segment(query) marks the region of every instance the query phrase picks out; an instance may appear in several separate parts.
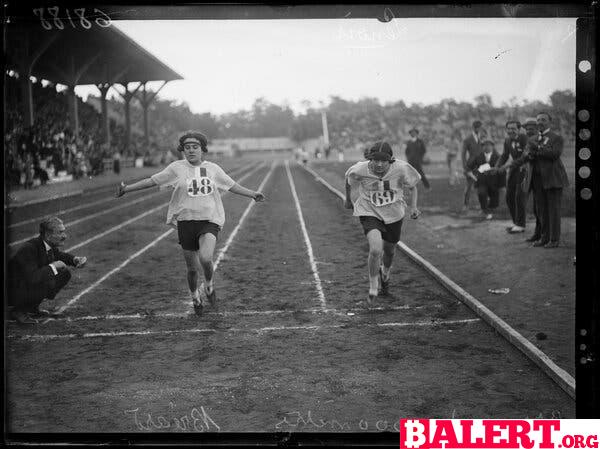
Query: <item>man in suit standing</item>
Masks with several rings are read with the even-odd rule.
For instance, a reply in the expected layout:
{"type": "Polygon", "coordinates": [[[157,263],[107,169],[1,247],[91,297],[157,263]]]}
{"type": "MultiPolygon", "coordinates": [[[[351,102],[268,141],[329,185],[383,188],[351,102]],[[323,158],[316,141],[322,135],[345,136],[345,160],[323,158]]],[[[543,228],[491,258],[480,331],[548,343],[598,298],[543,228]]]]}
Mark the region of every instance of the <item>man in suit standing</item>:
{"type": "Polygon", "coordinates": [[[60,251],[66,239],[66,234],[63,221],[56,217],[52,217],[40,222],[40,235],[24,243],[9,261],[9,295],[8,299],[9,311],[13,318],[22,324],[35,324],[38,318],[57,316],[38,308],[44,299],[53,300],[58,292],[67,285],[72,275],[66,265],[82,268],[88,260],[84,257],[76,256],[60,251]]]}
{"type": "Polygon", "coordinates": [[[422,182],[426,189],[430,189],[430,184],[423,171],[422,166],[424,156],[426,152],[426,148],[423,140],[418,137],[419,132],[417,128],[412,128],[409,132],[411,139],[406,144],[406,148],[405,153],[407,158],[407,162],[420,174],[422,182]]]}
{"type": "MultiPolygon", "coordinates": [[[[532,194],[533,207],[533,211],[535,218],[535,227],[533,235],[525,240],[528,242],[532,243],[541,239],[541,224],[536,204],[535,195],[532,194]]],[[[523,190],[526,196],[525,200],[526,202],[530,191],[532,190],[531,183],[532,164],[527,157],[526,159],[528,162],[525,166],[524,181],[523,190]]],[[[534,137],[537,137],[538,131],[537,122],[535,118],[531,117],[527,118],[524,125],[528,142],[534,137]]],[[[528,148],[525,153],[528,154],[528,148]]]]}
{"type": "Polygon", "coordinates": [[[482,152],[481,139],[482,123],[478,120],[473,122],[472,126],[473,130],[464,140],[461,155],[463,169],[466,179],[466,185],[464,193],[464,200],[462,210],[464,212],[468,209],[471,192],[474,185],[474,181],[473,177],[468,175],[469,169],[468,167],[470,162],[482,152]]]}
{"type": "Polygon", "coordinates": [[[488,220],[493,219],[492,212],[499,206],[499,192],[505,183],[505,177],[494,168],[498,162],[500,157],[494,146],[492,141],[488,140],[483,143],[483,152],[472,159],[467,165],[467,176],[472,179],[477,190],[482,215],[488,220]]]}
{"type": "Polygon", "coordinates": [[[567,174],[560,158],[563,150],[563,138],[550,130],[551,116],[546,112],[539,112],[536,117],[539,131],[537,139],[533,139],[529,142],[531,149],[529,156],[532,162],[532,174],[531,179],[541,226],[541,232],[540,239],[533,243],[533,247],[555,248],[559,246],[561,228],[561,204],[563,188],[569,185],[567,174]]]}
{"type": "Polygon", "coordinates": [[[512,219],[513,225],[507,228],[507,232],[512,233],[521,233],[525,231],[526,219],[526,205],[527,193],[523,191],[522,184],[526,167],[522,166],[518,167],[510,167],[509,156],[512,162],[520,158],[524,153],[528,141],[527,136],[519,133],[521,126],[520,122],[516,120],[508,120],[505,126],[508,135],[504,142],[503,152],[500,157],[497,166],[499,172],[503,174],[508,170],[508,178],[506,184],[506,202],[512,219]]]}

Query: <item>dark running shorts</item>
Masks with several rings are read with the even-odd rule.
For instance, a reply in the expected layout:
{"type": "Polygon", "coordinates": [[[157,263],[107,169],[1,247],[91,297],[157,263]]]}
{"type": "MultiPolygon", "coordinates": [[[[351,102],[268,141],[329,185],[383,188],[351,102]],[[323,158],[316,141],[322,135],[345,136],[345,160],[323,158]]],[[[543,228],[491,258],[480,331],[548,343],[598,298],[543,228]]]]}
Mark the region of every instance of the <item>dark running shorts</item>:
{"type": "Polygon", "coordinates": [[[220,228],[217,224],[206,220],[185,220],[177,222],[177,227],[179,242],[183,250],[195,251],[199,251],[199,240],[200,236],[207,233],[212,233],[217,239],[220,228]]]}
{"type": "Polygon", "coordinates": [[[403,219],[392,223],[386,224],[380,219],[370,216],[360,216],[359,218],[365,234],[374,229],[380,230],[383,240],[394,244],[400,241],[401,231],[403,219]]]}

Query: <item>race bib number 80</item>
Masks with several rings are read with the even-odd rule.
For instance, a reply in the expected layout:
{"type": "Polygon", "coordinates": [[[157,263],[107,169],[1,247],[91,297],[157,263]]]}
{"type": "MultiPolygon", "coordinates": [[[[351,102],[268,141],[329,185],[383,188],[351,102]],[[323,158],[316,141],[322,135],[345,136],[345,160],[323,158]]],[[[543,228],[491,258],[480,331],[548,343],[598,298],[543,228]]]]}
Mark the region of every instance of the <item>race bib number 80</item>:
{"type": "Polygon", "coordinates": [[[193,197],[210,195],[214,190],[214,186],[210,178],[206,177],[201,177],[187,180],[187,192],[189,196],[193,197]]]}
{"type": "Polygon", "coordinates": [[[378,206],[384,206],[393,203],[397,200],[398,196],[395,191],[391,190],[387,190],[383,191],[376,191],[371,193],[370,198],[373,205],[378,206]]]}

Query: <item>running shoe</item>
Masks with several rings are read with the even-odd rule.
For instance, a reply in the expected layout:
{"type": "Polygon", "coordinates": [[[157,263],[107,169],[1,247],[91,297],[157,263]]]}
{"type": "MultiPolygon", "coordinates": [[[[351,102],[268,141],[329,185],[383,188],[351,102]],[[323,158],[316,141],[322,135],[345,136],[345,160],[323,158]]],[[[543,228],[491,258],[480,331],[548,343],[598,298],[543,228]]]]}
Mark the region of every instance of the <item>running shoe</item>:
{"type": "Polygon", "coordinates": [[[211,306],[215,306],[216,304],[216,292],[214,286],[214,284],[212,290],[210,293],[209,293],[207,288],[204,285],[204,292],[207,298],[209,303],[211,306]]]}
{"type": "Polygon", "coordinates": [[[380,267],[379,270],[379,284],[380,294],[386,296],[384,295],[388,295],[389,291],[389,276],[387,280],[384,280],[383,271],[382,267],[380,267]]]}
{"type": "Polygon", "coordinates": [[[203,309],[204,307],[201,300],[197,299],[199,300],[193,300],[193,306],[195,313],[197,316],[201,316],[203,313],[203,309]]]}
{"type": "Polygon", "coordinates": [[[367,304],[370,308],[373,304],[373,303],[377,297],[377,295],[375,295],[369,294],[367,298],[367,304]]]}

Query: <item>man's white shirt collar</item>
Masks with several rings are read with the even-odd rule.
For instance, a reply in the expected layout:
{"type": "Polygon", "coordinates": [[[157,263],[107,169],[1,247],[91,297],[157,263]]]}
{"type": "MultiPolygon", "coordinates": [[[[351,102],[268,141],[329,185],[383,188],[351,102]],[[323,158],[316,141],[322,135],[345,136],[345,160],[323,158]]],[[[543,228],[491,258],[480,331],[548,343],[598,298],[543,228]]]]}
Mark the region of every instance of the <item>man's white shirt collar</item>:
{"type": "Polygon", "coordinates": [[[45,246],[46,252],[50,251],[52,248],[44,239],[43,241],[45,246]]]}
{"type": "Polygon", "coordinates": [[[543,136],[550,132],[550,128],[549,128],[545,129],[545,130],[541,132],[542,136],[543,136]]]}

